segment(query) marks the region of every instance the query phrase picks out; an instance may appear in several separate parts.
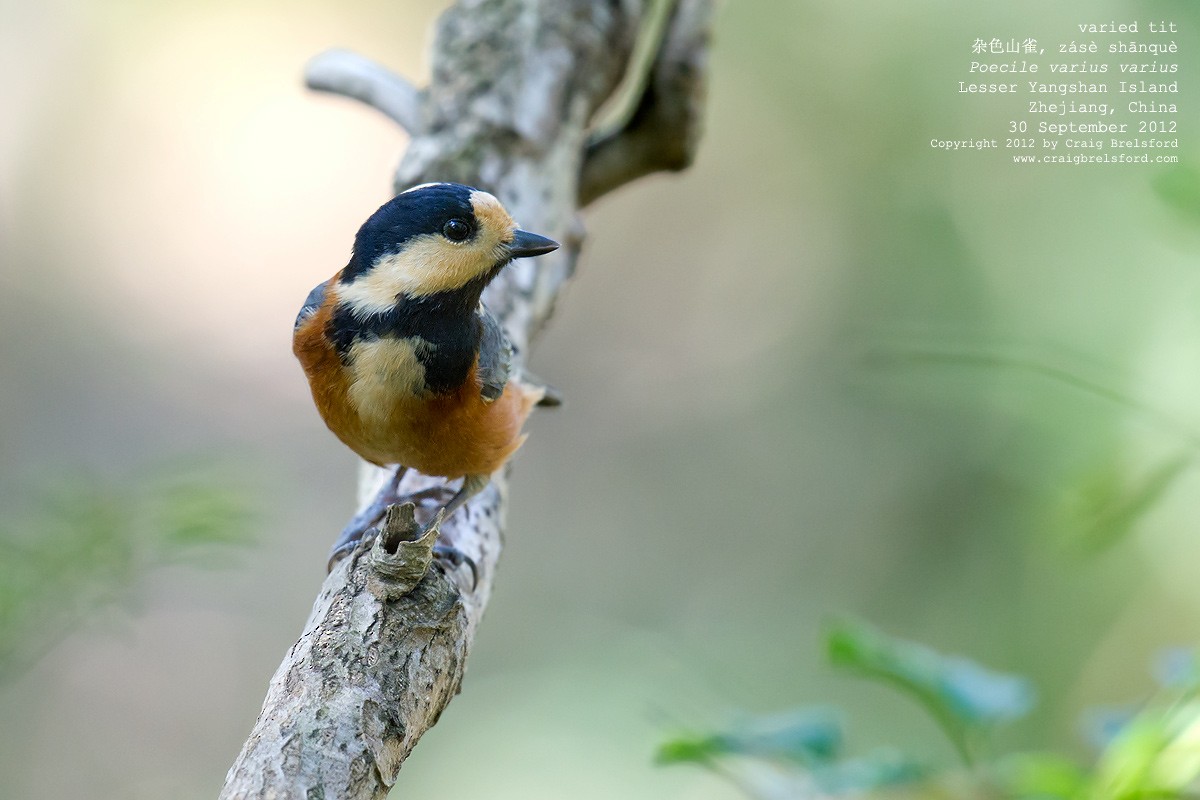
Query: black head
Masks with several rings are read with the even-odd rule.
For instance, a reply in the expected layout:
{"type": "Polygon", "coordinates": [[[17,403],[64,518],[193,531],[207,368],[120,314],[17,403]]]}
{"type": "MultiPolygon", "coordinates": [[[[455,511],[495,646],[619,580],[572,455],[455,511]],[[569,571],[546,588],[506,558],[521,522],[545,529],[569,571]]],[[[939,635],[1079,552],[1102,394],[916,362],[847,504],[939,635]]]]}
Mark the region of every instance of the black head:
{"type": "MultiPolygon", "coordinates": [[[[424,235],[440,235],[448,225],[457,236],[466,230],[467,238],[477,233],[478,225],[470,196],[474,189],[460,184],[438,183],[414,187],[392,198],[371,215],[358,231],[354,243],[352,264],[359,272],[364,271],[382,258],[400,252],[406,244],[416,237],[424,235]]],[[[344,273],[342,281],[355,277],[344,273]]]]}
{"type": "Polygon", "coordinates": [[[419,297],[487,282],[514,258],[546,254],[559,246],[552,240],[519,230],[499,201],[493,195],[461,184],[437,183],[418,186],[401,193],[380,207],[358,231],[350,264],[343,271],[338,290],[343,300],[366,310],[380,310],[395,303],[400,296],[419,297]]]}

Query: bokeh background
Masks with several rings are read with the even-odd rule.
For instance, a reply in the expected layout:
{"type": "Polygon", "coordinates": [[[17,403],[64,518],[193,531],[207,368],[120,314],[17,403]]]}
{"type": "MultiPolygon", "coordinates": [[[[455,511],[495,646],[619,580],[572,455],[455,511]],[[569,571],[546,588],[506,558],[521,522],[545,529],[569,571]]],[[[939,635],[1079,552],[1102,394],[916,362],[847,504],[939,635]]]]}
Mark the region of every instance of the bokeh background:
{"type": "MultiPolygon", "coordinates": [[[[1155,652],[1200,639],[1199,449],[1200,445],[1200,211],[1194,203],[1200,9],[1191,1],[1007,3],[764,0],[725,3],[717,21],[707,138],[693,170],[632,185],[590,209],[584,260],[532,362],[568,396],[566,408],[537,416],[515,469],[507,551],[461,694],[403,769],[400,785],[412,796],[519,798],[735,798],[738,792],[703,772],[652,766],[654,746],[672,733],[813,702],[843,708],[854,748],[893,742],[936,761],[953,757],[931,721],[906,699],[830,672],[820,652],[821,627],[831,615],[856,614],[891,632],[1028,676],[1038,688],[1038,711],[1005,735],[1004,744],[1088,753],[1078,723],[1089,707],[1143,698],[1155,652]],[[1001,135],[1012,110],[994,98],[957,95],[975,37],[1066,39],[1078,22],[1177,20],[1182,165],[1013,166],[1004,153],[931,151],[929,139],[1001,135]]],[[[291,319],[308,290],[344,263],[355,227],[385,198],[406,138],[387,119],[348,101],[305,93],[299,80],[305,60],[332,45],[351,47],[421,81],[437,2],[2,1],[0,16],[0,504],[6,536],[57,535],[38,522],[68,474],[91,500],[135,494],[162,473],[204,465],[252,511],[251,542],[119,573],[119,585],[87,594],[88,611],[28,637],[29,662],[0,683],[0,797],[212,798],[255,718],[269,677],[300,629],[322,580],[326,547],[351,511],[355,460],[320,424],[290,350],[291,319]]],[[[91,554],[57,551],[63,571],[91,554]]]]}

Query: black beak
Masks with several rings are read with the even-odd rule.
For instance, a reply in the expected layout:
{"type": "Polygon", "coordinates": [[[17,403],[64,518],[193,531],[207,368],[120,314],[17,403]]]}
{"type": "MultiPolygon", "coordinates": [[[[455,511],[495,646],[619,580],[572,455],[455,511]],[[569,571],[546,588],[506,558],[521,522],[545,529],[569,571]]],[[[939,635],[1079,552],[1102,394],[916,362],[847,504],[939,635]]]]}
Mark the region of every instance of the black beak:
{"type": "Polygon", "coordinates": [[[518,258],[538,256],[551,252],[559,248],[559,243],[549,238],[522,230],[516,230],[509,246],[509,250],[512,258],[518,258]]]}

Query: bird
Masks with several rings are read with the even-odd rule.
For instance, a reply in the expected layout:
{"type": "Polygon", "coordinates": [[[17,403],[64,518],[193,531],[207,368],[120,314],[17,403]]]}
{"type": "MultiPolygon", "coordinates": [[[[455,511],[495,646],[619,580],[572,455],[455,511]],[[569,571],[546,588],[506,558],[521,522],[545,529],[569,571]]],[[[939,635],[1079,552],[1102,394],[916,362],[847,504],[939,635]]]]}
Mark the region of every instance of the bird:
{"type": "MultiPolygon", "coordinates": [[[[435,519],[446,518],[482,489],[524,442],[523,425],[535,405],[558,405],[557,393],[514,368],[514,349],[499,321],[481,301],[483,290],[515,259],[540,256],[558,249],[558,241],[520,229],[501,202],[491,193],[462,184],[441,182],[417,185],[398,194],[373,213],[357,231],[348,264],[309,293],[294,323],[293,350],[308,380],[315,406],[328,428],[359,457],[377,466],[397,466],[391,483],[347,525],[330,551],[329,569],[354,548],[395,497],[399,482],[407,469],[463,482],[435,519]]],[[[439,554],[462,560],[453,548],[439,545],[439,554]]]]}

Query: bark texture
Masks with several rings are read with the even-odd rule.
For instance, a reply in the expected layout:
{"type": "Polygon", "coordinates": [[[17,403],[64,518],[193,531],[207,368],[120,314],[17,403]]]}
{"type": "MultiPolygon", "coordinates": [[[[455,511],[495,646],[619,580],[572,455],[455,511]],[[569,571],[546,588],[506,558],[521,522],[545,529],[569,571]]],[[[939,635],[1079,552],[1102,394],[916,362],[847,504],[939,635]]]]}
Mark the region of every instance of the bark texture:
{"type": "MultiPolygon", "coordinates": [[[[496,193],[523,227],[558,239],[564,247],[547,257],[515,261],[489,288],[483,299],[504,324],[520,358],[552,312],[556,295],[573,270],[583,238],[579,207],[639,176],[689,165],[697,141],[711,0],[682,0],[668,4],[628,0],[461,0],[440,17],[434,42],[432,84],[422,90],[355,54],[333,50],[312,61],[306,77],[313,88],[349,96],[374,106],[407,129],[413,138],[395,176],[396,191],[427,181],[457,181],[496,193]],[[620,86],[632,86],[633,111],[605,134],[589,129],[598,110],[620,86]],[[632,55],[658,13],[648,57],[631,68],[632,55]]],[[[489,598],[501,545],[507,482],[498,474],[491,485],[441,525],[441,537],[475,562],[457,567],[431,559],[432,536],[413,542],[419,529],[414,510],[411,504],[391,508],[381,533],[338,564],[327,578],[303,632],[272,679],[260,716],[226,779],[221,798],[383,798],[390,792],[404,759],[458,691],[471,642],[489,598]]],[[[367,466],[360,476],[360,502],[368,501],[390,473],[367,466]]],[[[400,487],[406,493],[441,483],[409,471],[400,487]]]]}

